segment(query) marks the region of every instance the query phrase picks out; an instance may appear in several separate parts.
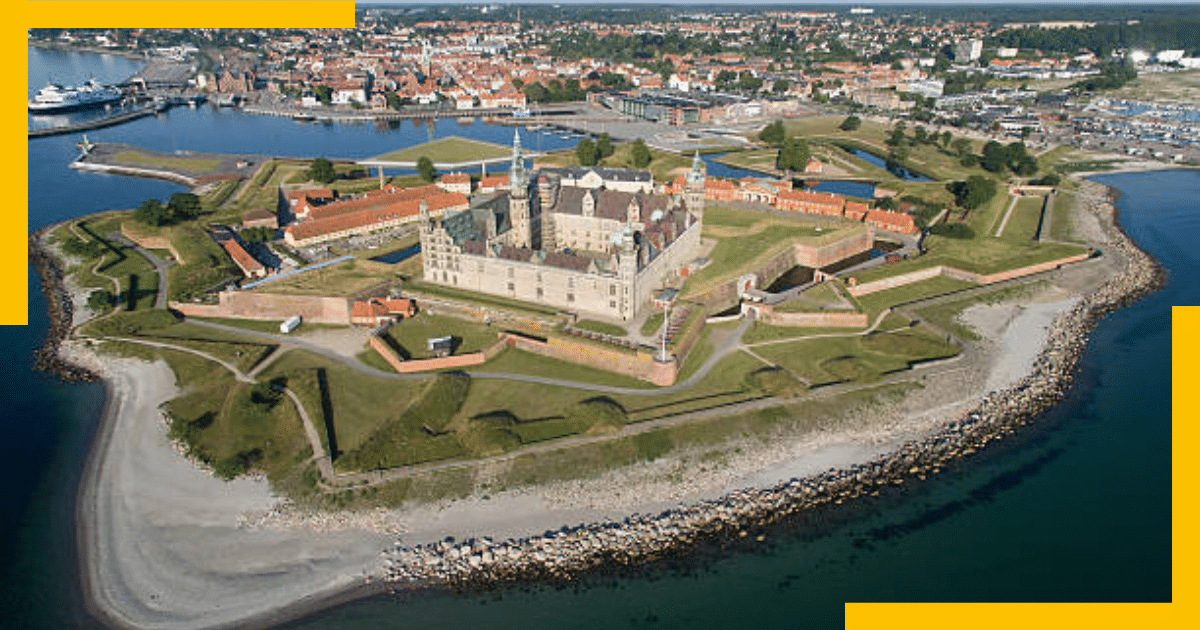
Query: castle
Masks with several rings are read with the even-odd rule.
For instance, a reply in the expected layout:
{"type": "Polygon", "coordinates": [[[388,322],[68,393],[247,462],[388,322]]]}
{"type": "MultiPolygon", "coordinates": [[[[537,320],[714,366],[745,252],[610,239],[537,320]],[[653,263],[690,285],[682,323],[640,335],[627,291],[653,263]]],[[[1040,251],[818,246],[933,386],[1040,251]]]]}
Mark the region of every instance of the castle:
{"type": "Polygon", "coordinates": [[[420,231],[424,281],[432,283],[557,307],[567,310],[623,320],[635,318],[657,289],[667,286],[698,253],[703,219],[705,178],[697,153],[681,195],[653,194],[649,172],[620,169],[540,169],[532,180],[525,167],[519,137],[515,133],[508,189],[491,196],[476,196],[468,209],[434,218],[422,208],[420,231]]]}

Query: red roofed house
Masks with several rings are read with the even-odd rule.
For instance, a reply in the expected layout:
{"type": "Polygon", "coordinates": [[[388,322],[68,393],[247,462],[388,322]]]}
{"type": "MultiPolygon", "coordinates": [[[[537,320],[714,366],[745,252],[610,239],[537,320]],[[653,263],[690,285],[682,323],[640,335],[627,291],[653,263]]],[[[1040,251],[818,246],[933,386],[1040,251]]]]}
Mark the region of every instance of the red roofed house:
{"type": "Polygon", "coordinates": [[[504,190],[508,189],[510,185],[508,176],[491,176],[489,177],[483,177],[480,182],[478,191],[481,193],[492,193],[500,190],[504,190]]]}
{"type": "Polygon", "coordinates": [[[899,233],[910,234],[917,232],[917,228],[912,216],[904,213],[894,212],[883,210],[872,210],[867,212],[865,222],[877,228],[899,233]]]}
{"type": "Polygon", "coordinates": [[[779,209],[804,213],[831,216],[842,216],[846,203],[844,198],[837,195],[799,190],[785,190],[778,193],[775,206],[779,209]]]}
{"type": "Polygon", "coordinates": [[[234,239],[231,238],[220,242],[222,246],[240,269],[245,276],[253,278],[261,278],[267,276],[267,270],[265,266],[251,255],[234,239]]]}
{"type": "Polygon", "coordinates": [[[444,190],[448,192],[458,193],[466,195],[470,195],[471,191],[471,175],[463,173],[450,173],[442,176],[439,180],[438,185],[444,190]]]}
{"type": "Polygon", "coordinates": [[[350,319],[352,324],[358,324],[375,326],[387,320],[394,320],[413,317],[417,311],[415,300],[396,298],[380,298],[375,297],[365,300],[355,301],[351,307],[350,319]]]}
{"type": "Polygon", "coordinates": [[[264,227],[272,229],[278,228],[278,220],[276,214],[265,210],[258,209],[251,210],[243,214],[242,219],[242,228],[264,227]]]}
{"type": "Polygon", "coordinates": [[[289,226],[284,233],[284,242],[295,247],[306,246],[415,222],[418,218],[423,204],[431,216],[439,216],[448,211],[466,210],[469,206],[469,200],[464,194],[443,192],[435,186],[422,187],[428,194],[421,197],[414,197],[405,189],[399,189],[393,194],[380,194],[327,204],[314,209],[309,213],[313,216],[304,222],[289,226]]]}
{"type": "Polygon", "coordinates": [[[856,221],[861,221],[867,216],[870,209],[866,203],[860,202],[847,201],[845,207],[844,216],[849,219],[856,221]]]}

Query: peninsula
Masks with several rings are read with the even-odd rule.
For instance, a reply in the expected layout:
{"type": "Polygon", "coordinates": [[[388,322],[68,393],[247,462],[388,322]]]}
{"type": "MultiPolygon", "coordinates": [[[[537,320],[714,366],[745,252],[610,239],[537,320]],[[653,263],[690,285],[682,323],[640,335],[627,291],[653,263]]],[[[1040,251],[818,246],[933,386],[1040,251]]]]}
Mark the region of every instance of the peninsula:
{"type": "MultiPolygon", "coordinates": [[[[753,538],[760,527],[931,477],[1014,432],[1062,399],[1096,318],[1158,287],[1163,273],[1120,231],[1108,188],[1083,178],[1091,171],[1171,165],[1054,141],[1068,121],[1049,122],[1035,142],[1022,127],[981,130],[899,116],[887,107],[810,107],[793,100],[696,105],[652,95],[597,96],[577,106],[572,128],[585,135],[573,150],[528,151],[520,130],[553,123],[522,109],[525,100],[507,84],[476,95],[515,129],[510,144],[447,136],[370,158],[163,152],[83,138],[71,169],[173,180],[189,191],[59,223],[32,234],[29,244],[51,304],[52,334],[39,362],[69,377],[104,379],[108,394],[106,414],[85,473],[77,510],[84,583],[94,614],[122,628],[261,627],[367,593],[571,579],[584,572],[647,563],[710,540],[753,538]],[[732,117],[715,132],[713,118],[718,105],[732,117]]],[[[204,81],[247,87],[254,78],[229,70],[204,81]]],[[[355,80],[346,79],[344,107],[358,112],[355,80]]],[[[414,74],[413,99],[432,85],[414,74]]]]}

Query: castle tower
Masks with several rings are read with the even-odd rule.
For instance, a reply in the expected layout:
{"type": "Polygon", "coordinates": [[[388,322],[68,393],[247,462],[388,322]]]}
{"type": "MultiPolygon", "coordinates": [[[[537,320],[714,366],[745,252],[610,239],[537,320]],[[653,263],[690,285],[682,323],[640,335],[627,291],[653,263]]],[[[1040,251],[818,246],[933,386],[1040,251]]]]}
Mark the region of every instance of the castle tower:
{"type": "Polygon", "coordinates": [[[636,285],[638,265],[638,250],[636,246],[632,227],[627,225],[621,234],[621,241],[618,254],[618,270],[620,285],[619,309],[621,318],[626,321],[636,316],[637,304],[637,297],[636,285]]]}
{"type": "Polygon", "coordinates": [[[512,244],[518,247],[532,247],[533,239],[529,199],[529,176],[525,169],[518,132],[514,130],[513,152],[510,173],[509,205],[512,227],[515,234],[515,239],[512,244]]]}
{"type": "Polygon", "coordinates": [[[698,150],[694,154],[692,167],[686,178],[684,197],[688,210],[695,215],[698,222],[702,223],[705,198],[705,176],[698,150]]]}

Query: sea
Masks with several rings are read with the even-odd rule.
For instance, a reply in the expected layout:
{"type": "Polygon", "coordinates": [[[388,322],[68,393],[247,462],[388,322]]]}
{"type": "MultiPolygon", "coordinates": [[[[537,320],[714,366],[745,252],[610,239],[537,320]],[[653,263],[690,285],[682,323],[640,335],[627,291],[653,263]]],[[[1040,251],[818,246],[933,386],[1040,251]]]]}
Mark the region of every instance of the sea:
{"type": "MultiPolygon", "coordinates": [[[[1161,171],[1094,177],[1119,191],[1119,220],[1131,237],[1169,270],[1164,289],[1104,318],[1091,336],[1077,378],[1066,399],[1017,436],[934,477],[881,498],[814,515],[764,532],[764,541],[704,548],[693,555],[632,572],[591,576],[571,585],[529,585],[484,592],[380,595],[347,603],[284,623],[282,627],[309,630],[415,627],[427,628],[841,628],[845,601],[1169,601],[1171,596],[1171,305],[1200,304],[1200,259],[1190,239],[1200,228],[1200,171],[1161,171]]],[[[0,520],[0,628],[51,629],[103,627],[86,611],[80,591],[74,512],[81,470],[103,410],[104,392],[100,384],[66,384],[33,369],[32,353],[46,337],[47,319],[38,277],[29,269],[29,325],[0,329],[0,347],[10,371],[0,403],[7,410],[0,422],[0,495],[7,517],[0,520]]],[[[508,143],[513,130],[479,121],[387,124],[313,124],[204,106],[89,132],[92,141],[124,142],[160,151],[199,151],[297,156],[365,157],[451,135],[508,143]]],[[[100,210],[131,208],[148,198],[164,199],[181,188],[168,182],[77,172],[66,167],[77,154],[75,135],[29,140],[29,230],[100,210]]],[[[141,64],[117,56],[55,52],[29,48],[29,82],[34,91],[51,75],[57,82],[116,81],[135,74],[141,64]]],[[[549,149],[570,146],[575,140],[521,130],[524,147],[549,149]]]]}

